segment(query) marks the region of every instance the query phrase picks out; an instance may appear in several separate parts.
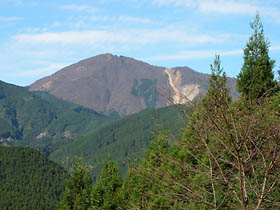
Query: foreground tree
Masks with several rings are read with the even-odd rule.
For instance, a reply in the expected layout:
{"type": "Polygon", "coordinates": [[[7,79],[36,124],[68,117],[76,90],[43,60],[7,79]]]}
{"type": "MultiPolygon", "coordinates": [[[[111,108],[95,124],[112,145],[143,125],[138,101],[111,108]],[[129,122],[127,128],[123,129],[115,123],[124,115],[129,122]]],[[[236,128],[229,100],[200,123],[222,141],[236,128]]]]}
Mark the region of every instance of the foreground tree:
{"type": "Polygon", "coordinates": [[[169,151],[169,145],[167,139],[167,132],[161,131],[157,134],[157,138],[152,142],[146,155],[141,161],[140,165],[131,165],[129,170],[128,175],[123,184],[122,191],[123,200],[126,201],[125,209],[164,209],[174,204],[161,195],[161,194],[166,192],[166,189],[160,184],[162,179],[163,179],[161,171],[165,171],[167,167],[166,167],[164,159],[169,151]]]}
{"type": "Polygon", "coordinates": [[[149,190],[145,193],[151,197],[146,205],[152,207],[156,206],[155,202],[157,198],[162,200],[165,206],[157,209],[251,209],[275,208],[280,206],[279,188],[280,184],[280,146],[279,142],[280,136],[280,118],[279,113],[280,95],[264,98],[252,106],[246,97],[242,97],[239,101],[232,103],[226,83],[226,77],[221,68],[219,58],[217,56],[211,70],[210,87],[207,94],[195,109],[183,137],[176,143],[163,150],[159,149],[150,156],[154,163],[138,171],[139,175],[156,186],[157,190],[149,190]]]}
{"type": "Polygon", "coordinates": [[[92,185],[92,180],[89,168],[83,166],[81,158],[74,163],[73,172],[72,176],[66,181],[66,189],[63,195],[63,199],[62,200],[58,206],[57,210],[69,210],[73,209],[78,210],[86,210],[89,208],[90,204],[90,196],[92,185]]]}
{"type": "Polygon", "coordinates": [[[253,35],[251,35],[244,51],[244,63],[242,69],[237,78],[237,83],[238,91],[244,96],[251,100],[255,100],[265,95],[265,94],[270,95],[274,92],[276,92],[277,87],[277,83],[274,79],[273,69],[275,61],[270,58],[268,54],[270,45],[268,41],[265,39],[264,34],[263,26],[261,22],[258,14],[257,14],[254,21],[251,24],[251,28],[254,30],[253,35]]]}
{"type": "Polygon", "coordinates": [[[119,173],[119,168],[113,161],[109,160],[105,162],[104,166],[100,173],[99,178],[96,183],[92,190],[91,197],[91,208],[89,209],[103,210],[107,210],[122,209],[122,202],[120,194],[120,189],[122,185],[122,180],[119,173]]]}
{"type": "MultiPolygon", "coordinates": [[[[272,98],[266,97],[259,99],[257,104],[252,105],[246,96],[242,98],[238,101],[232,104],[225,85],[225,76],[219,77],[219,65],[214,65],[214,70],[210,80],[210,88],[207,95],[202,101],[202,105],[198,107],[197,112],[193,116],[187,133],[192,141],[186,139],[185,144],[188,148],[198,147],[200,150],[195,150],[190,153],[196,158],[196,168],[199,169],[203,181],[201,189],[205,189],[203,199],[205,204],[215,209],[227,207],[231,207],[234,209],[255,209],[268,208],[279,205],[279,198],[275,200],[275,195],[279,193],[280,163],[280,146],[279,142],[280,136],[279,99],[279,94],[272,98]],[[205,151],[199,156],[195,155],[200,151],[205,151]],[[209,200],[204,200],[207,196],[209,200]]],[[[215,63],[219,63],[216,58],[215,63]]]]}

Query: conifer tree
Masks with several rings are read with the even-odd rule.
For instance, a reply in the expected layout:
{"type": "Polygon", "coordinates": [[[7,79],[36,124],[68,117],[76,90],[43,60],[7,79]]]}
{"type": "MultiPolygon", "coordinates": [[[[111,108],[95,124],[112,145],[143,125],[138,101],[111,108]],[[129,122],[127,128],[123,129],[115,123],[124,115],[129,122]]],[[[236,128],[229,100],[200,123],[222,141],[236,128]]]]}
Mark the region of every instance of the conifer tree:
{"type": "Polygon", "coordinates": [[[275,92],[277,87],[277,83],[274,79],[273,69],[275,62],[274,60],[270,58],[268,54],[269,52],[270,43],[265,39],[263,26],[260,20],[258,12],[254,21],[250,25],[254,32],[249,38],[249,39],[244,50],[244,61],[242,69],[237,78],[237,87],[242,96],[244,96],[251,101],[256,100],[260,98],[265,95],[271,95],[271,93],[275,92]]]}
{"type": "Polygon", "coordinates": [[[148,151],[146,155],[138,166],[135,165],[131,166],[126,179],[123,184],[122,191],[123,200],[127,201],[125,208],[130,209],[165,209],[165,207],[170,206],[172,202],[170,202],[160,194],[166,190],[161,186],[161,184],[164,173],[167,169],[165,157],[166,157],[169,150],[168,140],[168,136],[166,132],[162,130],[157,131],[157,136],[155,140],[151,143],[148,151]]]}
{"type": "Polygon", "coordinates": [[[100,173],[99,178],[96,183],[92,190],[91,197],[91,208],[89,209],[96,210],[107,210],[122,209],[121,206],[120,191],[122,184],[122,180],[120,176],[119,169],[119,168],[113,161],[109,160],[105,162],[104,166],[100,173]]]}
{"type": "Polygon", "coordinates": [[[58,206],[57,210],[68,210],[72,209],[79,210],[86,210],[89,208],[90,204],[90,195],[92,184],[92,180],[89,168],[83,166],[81,158],[74,163],[73,172],[72,176],[66,181],[66,189],[63,195],[63,199],[62,200],[58,206]]]}

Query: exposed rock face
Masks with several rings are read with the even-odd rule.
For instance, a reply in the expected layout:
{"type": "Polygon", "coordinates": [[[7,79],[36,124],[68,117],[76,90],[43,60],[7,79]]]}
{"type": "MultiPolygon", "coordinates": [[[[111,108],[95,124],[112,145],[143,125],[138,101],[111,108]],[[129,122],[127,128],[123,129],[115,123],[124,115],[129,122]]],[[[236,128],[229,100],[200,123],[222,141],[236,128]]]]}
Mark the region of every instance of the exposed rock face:
{"type": "Polygon", "coordinates": [[[184,84],[182,80],[182,75],[181,71],[175,71],[172,69],[166,69],[165,71],[168,76],[168,78],[169,84],[173,91],[172,98],[173,102],[176,104],[183,104],[187,103],[197,97],[200,93],[200,85],[198,84],[184,84]]]}
{"type": "MultiPolygon", "coordinates": [[[[199,73],[192,70],[186,67],[176,67],[178,68],[166,69],[165,72],[168,76],[168,81],[171,88],[173,92],[172,93],[172,98],[174,103],[183,104],[187,103],[190,101],[194,100],[195,98],[199,98],[203,97],[206,93],[209,86],[208,82],[209,80],[209,75],[207,74],[199,73]]],[[[236,83],[235,79],[231,78],[228,78],[227,86],[231,89],[231,94],[233,98],[233,99],[237,99],[239,96],[237,92],[236,91],[236,83]]]]}
{"type": "MultiPolygon", "coordinates": [[[[168,69],[151,65],[134,59],[121,56],[116,56],[109,54],[103,54],[79,62],[64,68],[52,75],[39,80],[30,86],[30,91],[46,91],[59,98],[76,103],[100,112],[106,112],[115,111],[121,114],[129,114],[134,113],[149,107],[162,107],[170,104],[169,98],[175,103],[185,103],[187,98],[191,100],[206,93],[208,86],[209,75],[196,72],[186,67],[168,69]]],[[[233,94],[236,98],[235,87],[235,82],[232,78],[229,83],[234,89],[233,94]]]]}

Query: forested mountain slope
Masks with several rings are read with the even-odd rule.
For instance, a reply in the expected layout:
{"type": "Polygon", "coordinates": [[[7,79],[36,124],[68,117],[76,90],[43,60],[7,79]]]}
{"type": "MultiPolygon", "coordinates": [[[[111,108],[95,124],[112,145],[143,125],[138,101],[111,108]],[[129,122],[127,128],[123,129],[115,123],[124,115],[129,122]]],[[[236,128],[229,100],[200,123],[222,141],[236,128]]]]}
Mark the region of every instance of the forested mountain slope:
{"type": "Polygon", "coordinates": [[[61,197],[61,193],[64,191],[65,185],[65,178],[69,176],[67,172],[60,166],[50,160],[39,152],[31,148],[11,147],[6,147],[0,146],[0,208],[10,210],[20,209],[23,210],[39,210],[37,209],[53,210],[57,204],[61,197]]]}
{"type": "Polygon", "coordinates": [[[76,156],[82,156],[86,164],[89,164],[92,169],[93,175],[96,179],[96,175],[99,173],[104,161],[109,156],[120,164],[122,176],[125,174],[128,163],[134,160],[142,157],[145,153],[152,139],[154,139],[158,129],[168,129],[171,139],[176,137],[181,134],[180,130],[187,122],[186,117],[181,113],[185,111],[189,112],[189,108],[179,105],[156,109],[147,109],[143,111],[112,122],[95,130],[87,136],[78,138],[72,142],[61,147],[56,148],[53,153],[49,154],[51,159],[63,165],[67,168],[71,167],[71,163],[76,156]]]}
{"type": "Polygon", "coordinates": [[[38,92],[34,94],[30,92],[25,88],[17,86],[0,81],[0,143],[2,144],[31,146],[35,147],[36,146],[42,145],[56,138],[71,138],[80,135],[84,135],[88,132],[104,123],[109,118],[92,110],[83,107],[59,100],[54,97],[47,94],[38,92]]]}

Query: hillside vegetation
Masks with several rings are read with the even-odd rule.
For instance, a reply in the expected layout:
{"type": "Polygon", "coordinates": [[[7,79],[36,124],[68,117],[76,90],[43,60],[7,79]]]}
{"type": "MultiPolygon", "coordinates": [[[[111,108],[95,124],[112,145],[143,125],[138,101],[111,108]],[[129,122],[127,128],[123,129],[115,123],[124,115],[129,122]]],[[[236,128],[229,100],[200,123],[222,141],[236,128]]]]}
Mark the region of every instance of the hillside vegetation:
{"type": "Polygon", "coordinates": [[[65,185],[65,180],[69,175],[61,166],[47,159],[48,158],[32,148],[10,147],[6,147],[0,146],[0,205],[1,209],[12,210],[18,209],[27,210],[31,210],[46,209],[50,210],[54,209],[61,197],[61,193],[64,191],[65,185]]]}
{"type": "MultiPolygon", "coordinates": [[[[27,146],[36,147],[42,147],[55,139],[63,139],[66,141],[80,135],[86,135],[86,133],[106,122],[111,120],[111,118],[98,113],[92,110],[60,100],[46,93],[38,92],[34,94],[30,92],[25,88],[5,83],[0,81],[0,143],[2,144],[27,146]]],[[[46,151],[47,154],[50,151],[46,151]]]]}
{"type": "Polygon", "coordinates": [[[24,88],[2,82],[0,82],[1,97],[0,102],[0,140],[3,145],[26,146],[37,148],[53,160],[61,164],[67,169],[71,169],[73,161],[76,156],[82,156],[86,163],[90,164],[92,168],[93,178],[97,176],[105,160],[109,154],[121,164],[121,172],[123,176],[126,173],[128,162],[142,157],[145,153],[151,141],[154,137],[154,133],[159,125],[164,127],[170,129],[170,135],[177,134],[187,121],[181,121],[179,112],[187,110],[181,106],[175,106],[158,109],[151,108],[136,114],[120,118],[115,112],[108,116],[103,115],[89,109],[59,99],[45,92],[29,92],[24,88]]]}
{"type": "Polygon", "coordinates": [[[103,164],[104,160],[110,155],[112,159],[120,163],[122,176],[126,173],[128,163],[134,160],[142,158],[144,154],[145,154],[150,143],[155,137],[155,133],[160,129],[169,129],[169,134],[171,139],[174,139],[187,122],[187,120],[181,118],[181,112],[189,112],[189,108],[182,106],[178,106],[174,105],[169,107],[157,109],[147,109],[143,111],[112,122],[95,130],[88,135],[76,139],[72,142],[59,147],[50,154],[50,158],[68,168],[70,167],[75,157],[79,156],[83,157],[85,163],[91,165],[93,175],[95,179],[103,164]]]}

